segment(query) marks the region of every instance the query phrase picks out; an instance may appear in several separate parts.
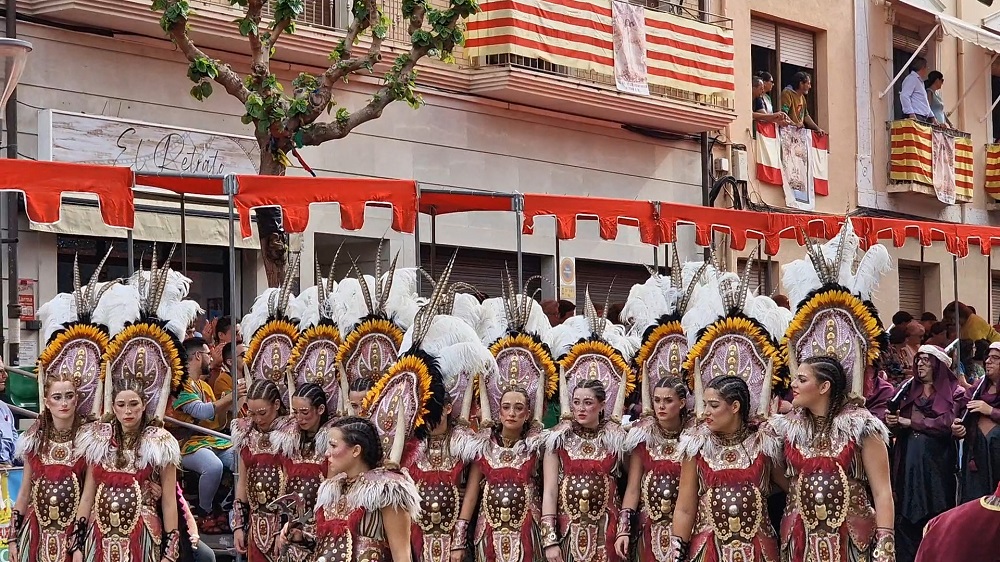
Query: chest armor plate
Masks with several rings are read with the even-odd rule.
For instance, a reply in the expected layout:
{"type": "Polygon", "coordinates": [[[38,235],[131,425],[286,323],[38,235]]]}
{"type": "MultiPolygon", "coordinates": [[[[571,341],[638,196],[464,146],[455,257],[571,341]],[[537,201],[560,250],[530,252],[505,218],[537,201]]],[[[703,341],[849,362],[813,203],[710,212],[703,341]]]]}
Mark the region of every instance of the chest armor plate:
{"type": "Polygon", "coordinates": [[[500,529],[520,530],[528,513],[528,494],[524,485],[513,482],[487,482],[484,488],[483,499],[483,506],[490,524],[495,530],[500,529]]]}
{"type": "Polygon", "coordinates": [[[40,525],[44,528],[55,530],[64,530],[69,523],[74,519],[81,493],[79,481],[74,473],[67,478],[56,481],[45,478],[39,478],[35,481],[32,492],[32,504],[40,525]]]}
{"type": "Polygon", "coordinates": [[[570,515],[572,521],[595,523],[605,515],[610,488],[608,475],[593,473],[565,475],[560,486],[560,500],[563,511],[570,515]]]}
{"type": "Polygon", "coordinates": [[[128,486],[113,486],[105,484],[100,484],[97,489],[95,506],[96,522],[103,535],[124,537],[129,535],[139,520],[142,500],[142,491],[137,481],[128,486]]]}
{"type": "Polygon", "coordinates": [[[335,537],[324,537],[319,543],[316,550],[326,562],[355,562],[353,555],[353,536],[350,530],[349,530],[335,537]]]}
{"type": "Polygon", "coordinates": [[[284,494],[286,486],[286,477],[280,466],[260,463],[247,466],[247,488],[249,502],[253,510],[267,511],[267,506],[270,502],[284,494]]]}
{"type": "Polygon", "coordinates": [[[761,527],[765,511],[764,501],[760,489],[749,484],[739,484],[739,485],[721,486],[709,489],[707,496],[707,514],[717,537],[722,542],[738,541],[745,542],[752,540],[756,535],[761,527]]]}
{"type": "Polygon", "coordinates": [[[678,493],[679,479],[675,476],[666,473],[648,472],[643,475],[641,489],[642,499],[650,518],[655,521],[665,520],[669,521],[673,512],[678,493]]]}
{"type": "Polygon", "coordinates": [[[846,520],[850,503],[848,498],[849,482],[845,473],[838,465],[836,472],[816,472],[808,474],[800,474],[794,492],[794,500],[803,520],[806,529],[810,531],[816,530],[837,531],[846,520]]]}
{"type": "Polygon", "coordinates": [[[458,517],[461,504],[461,495],[457,487],[451,484],[445,484],[418,482],[417,486],[421,500],[420,505],[421,512],[417,522],[425,533],[435,534],[450,533],[458,517]]]}

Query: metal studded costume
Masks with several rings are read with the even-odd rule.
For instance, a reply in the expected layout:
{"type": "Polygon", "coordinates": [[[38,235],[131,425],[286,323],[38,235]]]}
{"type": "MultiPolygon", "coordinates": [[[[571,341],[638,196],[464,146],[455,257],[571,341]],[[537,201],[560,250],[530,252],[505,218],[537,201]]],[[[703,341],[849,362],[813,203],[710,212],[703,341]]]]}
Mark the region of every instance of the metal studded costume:
{"type": "MultiPolygon", "coordinates": [[[[778,548],[767,510],[772,463],[780,462],[781,442],[767,422],[763,422],[757,427],[745,427],[741,433],[725,438],[716,435],[703,423],[682,435],[680,449],[684,460],[695,460],[698,474],[698,511],[689,548],[689,559],[698,562],[709,562],[739,560],[746,562],[778,562],[778,548]]],[[[719,375],[736,375],[744,379],[750,391],[750,416],[758,420],[768,415],[772,387],[786,384],[787,378],[776,339],[785,332],[792,314],[764,296],[754,296],[748,289],[751,256],[743,276],[720,272],[718,266],[709,266],[694,292],[682,322],[689,337],[696,334],[684,365],[693,380],[696,413],[700,417],[704,409],[704,387],[719,375]]]]}
{"type": "Polygon", "coordinates": [[[558,372],[551,354],[534,330],[549,327],[540,306],[527,290],[528,280],[521,294],[516,294],[508,272],[504,295],[496,302],[503,307],[503,335],[491,342],[490,351],[497,360],[498,370],[495,376],[481,375],[479,381],[481,427],[477,437],[479,444],[475,462],[482,474],[479,519],[473,524],[461,520],[459,525],[464,528],[472,525],[474,558],[478,562],[531,562],[542,558],[539,528],[541,517],[541,491],[538,485],[541,465],[541,422],[546,398],[554,395],[558,386],[558,372]],[[505,442],[498,430],[503,426],[492,418],[500,414],[502,397],[511,390],[524,394],[532,414],[521,438],[512,443],[505,442]]]}
{"type": "Polygon", "coordinates": [[[111,339],[103,356],[104,414],[112,416],[115,390],[131,390],[139,394],[145,404],[144,423],[137,434],[124,433],[116,420],[98,423],[82,435],[81,444],[96,485],[93,511],[84,549],[84,558],[89,562],[136,562],[162,559],[179,560],[180,538],[176,520],[169,523],[176,529],[166,533],[159,494],[150,494],[151,485],[160,485],[161,472],[169,466],[180,467],[180,450],[176,438],[154,422],[162,421],[170,396],[183,386],[186,378],[186,358],[179,339],[198,311],[197,303],[183,301],[190,281],[168,268],[157,269],[155,249],[150,271],[138,271],[129,283],[137,289],[140,317],[111,339]]]}
{"type": "Polygon", "coordinates": [[[554,526],[548,521],[541,522],[543,547],[559,544],[564,562],[619,562],[614,549],[620,506],[617,479],[621,472],[626,434],[620,424],[626,395],[635,388],[635,375],[624,358],[634,352],[634,346],[605,319],[597,314],[588,291],[585,302],[584,315],[572,318],[550,331],[546,338],[554,354],[560,355],[560,401],[564,419],[544,436],[546,452],[554,452],[559,458],[559,493],[557,522],[554,526]],[[596,430],[587,429],[570,420],[570,395],[581,381],[598,378],[606,389],[605,418],[596,430]]]}
{"type": "Polygon", "coordinates": [[[833,356],[843,365],[847,376],[848,404],[828,420],[817,420],[809,413],[798,409],[773,419],[774,428],[784,441],[786,473],[792,483],[781,527],[782,559],[787,561],[822,562],[894,561],[891,533],[877,533],[875,514],[862,460],[862,443],[873,435],[888,443],[888,429],[864,407],[864,368],[880,355],[885,335],[869,297],[879,279],[890,267],[889,254],[881,244],[872,246],[854,268],[859,241],[848,220],[838,236],[823,246],[807,243],[808,258],[789,263],[785,267],[789,296],[797,298],[800,304],[786,334],[784,343],[790,367],[794,370],[799,361],[818,355],[833,356]]]}
{"type": "Polygon", "coordinates": [[[46,386],[56,382],[71,382],[77,394],[76,420],[68,432],[57,431],[52,425],[51,415],[46,412],[44,400],[40,400],[41,416],[19,440],[16,456],[30,467],[31,479],[27,508],[24,514],[15,511],[12,517],[12,539],[19,547],[17,561],[67,562],[70,557],[68,542],[81,497],[86,471],[86,462],[82,455],[79,435],[91,429],[85,424],[101,412],[103,394],[101,376],[102,359],[109,341],[107,326],[95,324],[94,313],[105,294],[114,289],[125,289],[115,281],[98,285],[97,278],[108,256],[98,265],[88,284],[81,286],[78,263],[74,260],[74,290],[72,294],[59,295],[39,308],[38,314],[48,343],[40,355],[38,363],[39,396],[44,399],[46,386]]]}

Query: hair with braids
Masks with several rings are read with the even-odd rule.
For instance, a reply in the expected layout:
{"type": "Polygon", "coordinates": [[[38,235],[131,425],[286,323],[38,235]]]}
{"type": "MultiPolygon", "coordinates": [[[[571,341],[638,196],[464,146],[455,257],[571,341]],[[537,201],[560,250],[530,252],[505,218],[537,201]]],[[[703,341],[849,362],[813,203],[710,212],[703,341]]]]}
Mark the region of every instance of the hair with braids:
{"type": "MultiPolygon", "coordinates": [[[[606,388],[600,380],[596,379],[586,379],[578,383],[575,390],[585,389],[591,391],[597,401],[603,404],[606,402],[607,396],[606,388]]],[[[599,414],[599,420],[603,422],[605,415],[603,406],[602,407],[599,414]]],[[[624,387],[619,390],[624,392],[624,387]]]]}
{"type": "Polygon", "coordinates": [[[808,365],[813,375],[819,384],[829,382],[831,386],[829,400],[829,418],[835,416],[847,403],[847,385],[846,374],[840,361],[834,357],[818,355],[804,360],[800,365],[808,365]]]}
{"type": "MultiPolygon", "coordinates": [[[[330,417],[330,413],[326,407],[327,400],[327,396],[324,390],[318,384],[312,383],[307,383],[297,388],[292,398],[302,398],[308,401],[312,408],[323,408],[319,421],[318,428],[322,428],[328,421],[330,417]]],[[[306,452],[314,449],[315,441],[315,436],[309,436],[305,431],[299,431],[299,439],[300,451],[306,452]]]]}
{"type": "Polygon", "coordinates": [[[374,385],[374,378],[366,376],[361,376],[350,381],[349,388],[349,392],[368,392],[374,385]]]}
{"type": "Polygon", "coordinates": [[[344,442],[352,446],[359,446],[361,450],[361,460],[371,469],[381,466],[383,459],[383,446],[373,423],[367,419],[355,416],[351,416],[338,419],[332,424],[331,429],[336,428],[342,433],[344,442]]]}
{"type": "Polygon", "coordinates": [[[278,387],[273,381],[265,379],[257,379],[251,385],[247,393],[247,401],[254,400],[263,400],[269,402],[278,404],[278,415],[285,415],[288,413],[286,408],[281,399],[281,393],[278,387]]]}
{"type": "Polygon", "coordinates": [[[749,389],[743,378],[735,375],[721,375],[712,379],[705,388],[708,389],[713,389],[717,391],[726,403],[730,404],[739,403],[740,407],[739,412],[740,420],[744,426],[750,426],[751,400],[749,389]]]}

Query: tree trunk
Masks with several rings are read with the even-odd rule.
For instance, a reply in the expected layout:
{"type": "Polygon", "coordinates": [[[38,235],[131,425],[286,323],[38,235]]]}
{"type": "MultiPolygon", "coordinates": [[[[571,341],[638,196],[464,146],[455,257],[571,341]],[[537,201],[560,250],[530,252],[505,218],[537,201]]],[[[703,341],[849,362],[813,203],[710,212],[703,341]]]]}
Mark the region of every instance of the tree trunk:
{"type": "MultiPolygon", "coordinates": [[[[268,285],[270,287],[279,287],[285,275],[288,265],[287,255],[288,251],[287,237],[282,225],[282,215],[280,207],[263,207],[255,210],[257,221],[260,247],[268,285]]],[[[275,160],[266,143],[261,143],[260,175],[285,176],[285,166],[275,160]]]]}

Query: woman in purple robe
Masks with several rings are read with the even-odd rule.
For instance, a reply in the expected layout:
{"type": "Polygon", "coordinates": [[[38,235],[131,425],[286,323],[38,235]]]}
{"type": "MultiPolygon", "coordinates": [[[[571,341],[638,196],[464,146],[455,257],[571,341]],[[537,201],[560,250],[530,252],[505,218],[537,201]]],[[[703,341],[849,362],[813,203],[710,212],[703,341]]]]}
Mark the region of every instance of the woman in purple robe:
{"type": "Polygon", "coordinates": [[[866,368],[864,389],[865,401],[865,407],[876,417],[884,423],[886,418],[889,403],[895,394],[895,390],[892,385],[888,380],[882,365],[882,360],[876,360],[874,363],[866,368]]]}
{"type": "Polygon", "coordinates": [[[913,562],[922,536],[922,530],[930,519],[954,507],[956,493],[954,471],[957,461],[957,450],[951,426],[965,409],[967,397],[951,369],[951,358],[938,346],[922,345],[918,350],[914,363],[914,376],[903,382],[889,405],[885,422],[896,438],[892,467],[892,481],[896,502],[896,536],[897,562],[913,562]]]}
{"type": "Polygon", "coordinates": [[[991,493],[1000,484],[1000,343],[993,343],[989,345],[984,365],[986,375],[973,387],[972,394],[963,419],[956,420],[952,430],[956,438],[965,438],[959,476],[959,503],[976,500],[991,493]]]}

